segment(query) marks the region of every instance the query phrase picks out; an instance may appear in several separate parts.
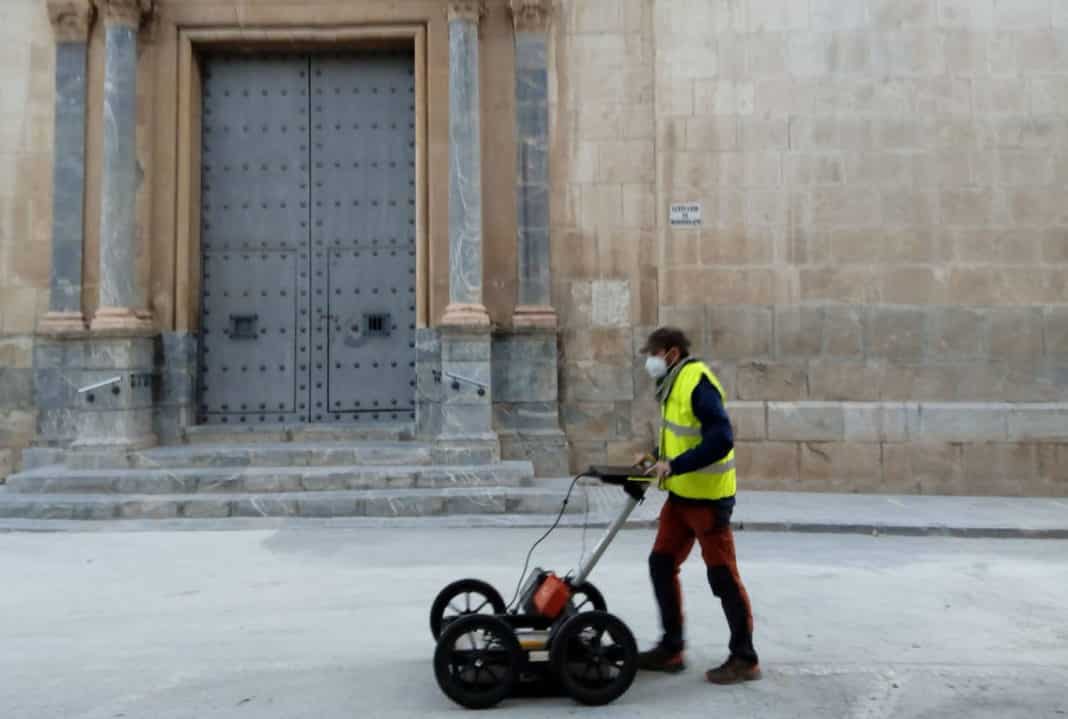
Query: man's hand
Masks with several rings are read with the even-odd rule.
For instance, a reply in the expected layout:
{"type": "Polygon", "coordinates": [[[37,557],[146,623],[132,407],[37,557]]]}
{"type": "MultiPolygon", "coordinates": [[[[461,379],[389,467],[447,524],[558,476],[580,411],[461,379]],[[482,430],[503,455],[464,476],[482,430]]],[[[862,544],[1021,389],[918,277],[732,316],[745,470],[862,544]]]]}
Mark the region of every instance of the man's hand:
{"type": "Polygon", "coordinates": [[[655,476],[659,482],[662,482],[663,480],[671,475],[671,466],[669,461],[659,461],[645,472],[646,476],[655,476]]]}
{"type": "Polygon", "coordinates": [[[634,456],[633,466],[644,469],[648,465],[655,463],[655,459],[650,453],[639,453],[634,456]]]}

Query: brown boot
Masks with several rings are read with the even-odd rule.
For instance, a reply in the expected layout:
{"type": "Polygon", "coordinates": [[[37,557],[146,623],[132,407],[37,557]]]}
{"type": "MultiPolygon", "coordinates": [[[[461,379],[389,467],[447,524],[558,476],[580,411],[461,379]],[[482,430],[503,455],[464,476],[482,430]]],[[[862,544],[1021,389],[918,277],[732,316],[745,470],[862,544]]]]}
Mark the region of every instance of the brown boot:
{"type": "Polygon", "coordinates": [[[638,665],[641,670],[673,673],[682,672],[685,668],[682,652],[675,652],[661,646],[658,646],[650,650],[638,653],[638,665]]]}
{"type": "Polygon", "coordinates": [[[706,680],[714,684],[724,685],[759,680],[761,676],[761,671],[758,663],[750,663],[733,656],[717,668],[709,669],[705,674],[706,680]]]}

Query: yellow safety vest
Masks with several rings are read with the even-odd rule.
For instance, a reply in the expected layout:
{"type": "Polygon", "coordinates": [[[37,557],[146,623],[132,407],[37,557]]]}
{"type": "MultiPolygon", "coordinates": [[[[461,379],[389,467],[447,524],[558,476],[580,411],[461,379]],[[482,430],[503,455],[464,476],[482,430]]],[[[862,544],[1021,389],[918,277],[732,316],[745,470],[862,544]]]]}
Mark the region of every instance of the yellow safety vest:
{"type": "MultiPolygon", "coordinates": [[[[720,394],[726,407],[726,395],[717,377],[703,362],[691,361],[681,369],[667,399],[662,405],[662,414],[659,449],[661,458],[670,460],[699,445],[701,441],[701,423],[693,413],[691,397],[702,377],[707,377],[720,394]]],[[[733,496],[736,492],[735,454],[733,448],[722,460],[693,472],[669,476],[664,484],[664,489],[684,498],[713,500],[733,496]]]]}

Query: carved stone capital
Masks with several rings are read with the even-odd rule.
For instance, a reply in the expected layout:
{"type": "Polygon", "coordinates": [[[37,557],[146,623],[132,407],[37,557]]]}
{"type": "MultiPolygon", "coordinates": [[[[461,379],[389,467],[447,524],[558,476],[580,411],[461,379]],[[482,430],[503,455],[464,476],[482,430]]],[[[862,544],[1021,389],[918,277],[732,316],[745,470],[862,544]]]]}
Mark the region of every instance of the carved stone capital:
{"type": "Polygon", "coordinates": [[[486,11],[484,0],[448,0],[448,20],[465,20],[478,24],[481,18],[485,15],[486,11]]]}
{"type": "Polygon", "coordinates": [[[510,5],[516,32],[546,32],[550,25],[552,14],[552,0],[511,0],[510,5]]]}
{"type": "Polygon", "coordinates": [[[121,24],[136,28],[140,27],[143,21],[151,14],[154,9],[155,0],[94,0],[100,14],[107,24],[121,24]]]}
{"type": "Polygon", "coordinates": [[[47,9],[57,42],[87,42],[94,15],[93,5],[87,0],[47,0],[47,9]]]}

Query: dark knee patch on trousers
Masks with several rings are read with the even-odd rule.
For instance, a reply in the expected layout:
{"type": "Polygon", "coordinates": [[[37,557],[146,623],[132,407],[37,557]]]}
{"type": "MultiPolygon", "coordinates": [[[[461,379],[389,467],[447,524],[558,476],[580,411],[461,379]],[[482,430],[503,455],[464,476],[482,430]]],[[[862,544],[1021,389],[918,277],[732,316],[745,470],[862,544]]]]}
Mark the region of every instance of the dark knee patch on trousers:
{"type": "Polygon", "coordinates": [[[671,578],[676,570],[674,557],[670,554],[657,552],[652,552],[649,556],[649,561],[650,573],[654,579],[661,578],[671,578]]]}
{"type": "Polygon", "coordinates": [[[732,574],[728,566],[722,565],[720,566],[708,566],[707,573],[709,583],[715,596],[720,597],[730,597],[738,594],[738,590],[732,574]]]}

